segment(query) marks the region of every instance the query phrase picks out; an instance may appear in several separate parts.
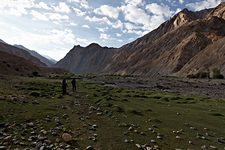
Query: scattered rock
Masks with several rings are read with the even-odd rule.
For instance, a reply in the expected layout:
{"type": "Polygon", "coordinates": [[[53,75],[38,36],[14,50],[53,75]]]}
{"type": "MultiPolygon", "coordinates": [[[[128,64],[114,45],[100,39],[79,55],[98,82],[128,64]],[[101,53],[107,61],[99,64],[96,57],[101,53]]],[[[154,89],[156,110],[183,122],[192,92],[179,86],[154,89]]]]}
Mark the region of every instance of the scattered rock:
{"type": "Polygon", "coordinates": [[[210,145],[209,147],[212,149],[216,150],[218,148],[216,146],[210,145]]]}
{"type": "Polygon", "coordinates": [[[45,148],[44,144],[43,146],[41,146],[39,150],[44,150],[45,148]]]}
{"type": "Polygon", "coordinates": [[[30,127],[34,127],[34,123],[32,122],[30,122],[26,124],[28,125],[26,126],[30,127]]]}
{"type": "Polygon", "coordinates": [[[180,136],[176,136],[176,139],[181,139],[181,137],[180,136]]]}
{"type": "Polygon", "coordinates": [[[87,150],[93,150],[95,149],[91,146],[87,146],[86,149],[87,150]]]}
{"type": "Polygon", "coordinates": [[[135,144],[138,149],[142,149],[142,146],[139,144],[135,144]]]}
{"type": "Polygon", "coordinates": [[[191,126],[190,129],[191,130],[198,130],[196,128],[191,126]]]}
{"type": "Polygon", "coordinates": [[[63,133],[62,136],[63,141],[68,142],[72,141],[72,136],[68,133],[63,133]]]}
{"type": "Polygon", "coordinates": [[[156,141],[154,140],[150,140],[151,143],[156,143],[156,141]]]}
{"type": "Polygon", "coordinates": [[[163,138],[159,135],[158,134],[157,139],[161,139],[163,138]]]}
{"type": "Polygon", "coordinates": [[[208,150],[208,147],[206,145],[202,145],[201,148],[203,150],[208,150]]]}
{"type": "Polygon", "coordinates": [[[5,146],[0,146],[0,150],[6,150],[8,148],[5,146]]]}

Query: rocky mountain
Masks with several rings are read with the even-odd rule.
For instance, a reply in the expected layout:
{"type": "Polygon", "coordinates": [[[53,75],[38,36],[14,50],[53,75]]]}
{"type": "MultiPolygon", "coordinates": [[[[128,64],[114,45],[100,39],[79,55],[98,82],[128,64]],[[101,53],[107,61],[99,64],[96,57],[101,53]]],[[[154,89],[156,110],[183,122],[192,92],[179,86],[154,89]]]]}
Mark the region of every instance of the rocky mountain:
{"type": "Polygon", "coordinates": [[[13,55],[18,56],[30,61],[36,65],[39,66],[45,66],[47,65],[42,62],[37,58],[33,56],[28,52],[22,49],[11,45],[4,42],[0,42],[0,50],[1,52],[5,52],[13,55]]]}
{"type": "Polygon", "coordinates": [[[120,48],[117,53],[113,56],[113,60],[108,67],[107,71],[111,73],[124,74],[149,75],[149,76],[166,75],[164,76],[171,75],[186,76],[195,72],[216,67],[219,69],[223,68],[221,64],[225,59],[221,62],[216,61],[212,56],[217,56],[219,51],[223,51],[225,53],[224,45],[221,41],[225,36],[225,24],[224,15],[225,3],[221,3],[218,7],[197,12],[193,12],[185,9],[180,12],[168,21],[159,26],[158,28],[144,36],[120,48]],[[201,54],[209,54],[210,57],[206,57],[201,54]],[[221,46],[217,46],[219,42],[221,46]],[[209,63],[203,63],[204,62],[211,62],[209,63]],[[202,62],[200,65],[199,62],[202,62]]]}
{"type": "Polygon", "coordinates": [[[0,74],[9,75],[20,75],[25,76],[34,74],[32,73],[34,72],[40,72],[41,69],[30,61],[12,54],[6,53],[8,52],[0,51],[0,70],[0,74]]]}
{"type": "Polygon", "coordinates": [[[196,12],[189,11],[188,9],[184,9],[167,21],[162,24],[156,29],[142,37],[117,49],[113,49],[103,48],[96,44],[93,44],[86,47],[75,46],[56,66],[64,68],[77,73],[96,73],[103,72],[113,74],[131,74],[136,75],[159,76],[159,75],[166,76],[185,76],[206,70],[210,70],[214,68],[220,69],[224,75],[225,73],[225,61],[224,57],[225,53],[225,1],[217,7],[196,12]]]}
{"type": "Polygon", "coordinates": [[[21,45],[13,45],[16,47],[24,50],[28,52],[33,56],[37,58],[43,63],[50,67],[51,66],[53,66],[56,62],[53,60],[47,58],[41,55],[35,51],[34,50],[30,50],[27,48],[21,45]]]}
{"type": "Polygon", "coordinates": [[[117,50],[113,48],[103,47],[102,47],[94,42],[86,47],[82,47],[78,45],[73,47],[67,55],[54,66],[58,67],[63,68],[68,70],[72,72],[79,73],[96,73],[101,72],[106,68],[108,67],[112,60],[112,56],[116,53],[117,50]]]}

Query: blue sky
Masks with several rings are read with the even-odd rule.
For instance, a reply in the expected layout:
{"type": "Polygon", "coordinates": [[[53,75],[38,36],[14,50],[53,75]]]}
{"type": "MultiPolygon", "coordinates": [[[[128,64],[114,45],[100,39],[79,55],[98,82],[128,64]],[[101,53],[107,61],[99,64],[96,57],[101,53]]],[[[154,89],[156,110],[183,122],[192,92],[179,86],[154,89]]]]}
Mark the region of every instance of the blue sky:
{"type": "Polygon", "coordinates": [[[206,8],[214,7],[225,0],[0,0],[0,38],[10,44],[20,44],[28,48],[36,51],[43,55],[47,55],[57,60],[62,59],[74,45],[86,46],[93,42],[98,43],[103,46],[114,47],[119,47],[140,37],[158,27],[162,23],[184,8],[188,8],[190,10],[197,11],[206,8]]]}

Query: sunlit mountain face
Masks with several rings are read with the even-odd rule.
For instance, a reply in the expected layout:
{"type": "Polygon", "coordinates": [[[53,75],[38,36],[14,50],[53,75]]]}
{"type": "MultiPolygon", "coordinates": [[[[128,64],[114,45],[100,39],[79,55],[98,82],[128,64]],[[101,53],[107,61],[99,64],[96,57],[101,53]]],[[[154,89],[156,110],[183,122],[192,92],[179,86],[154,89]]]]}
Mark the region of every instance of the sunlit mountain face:
{"type": "Polygon", "coordinates": [[[214,7],[224,0],[172,0],[122,0],[118,1],[98,0],[93,1],[89,0],[18,0],[0,0],[0,31],[1,39],[10,44],[20,44],[31,49],[37,50],[41,54],[50,56],[57,60],[63,58],[69,50],[75,45],[86,46],[93,42],[98,43],[103,46],[114,47],[119,47],[136,39],[137,38],[142,36],[156,28],[162,23],[184,8],[188,8],[190,10],[197,11],[202,9],[214,7]]]}

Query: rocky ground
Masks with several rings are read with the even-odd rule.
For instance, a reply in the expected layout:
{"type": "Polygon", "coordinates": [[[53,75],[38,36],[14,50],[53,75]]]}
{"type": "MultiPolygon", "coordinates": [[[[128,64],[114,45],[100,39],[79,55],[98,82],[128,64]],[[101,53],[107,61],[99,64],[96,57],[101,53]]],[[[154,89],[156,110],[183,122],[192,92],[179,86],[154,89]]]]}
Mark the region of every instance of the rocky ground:
{"type": "Polygon", "coordinates": [[[135,77],[124,77],[118,76],[114,77],[110,76],[104,76],[98,77],[99,76],[90,79],[88,77],[87,80],[93,82],[103,84],[110,86],[121,87],[138,88],[142,88],[150,90],[159,91],[178,93],[193,95],[209,97],[210,98],[220,99],[224,99],[225,97],[225,80],[217,79],[189,79],[185,78],[163,77],[157,78],[135,77]]]}
{"type": "MultiPolygon", "coordinates": [[[[78,150],[85,149],[89,150],[94,149],[142,149],[146,150],[155,149],[190,149],[221,149],[225,148],[225,131],[221,129],[225,124],[225,102],[222,100],[209,99],[203,96],[191,96],[180,91],[164,92],[175,88],[172,86],[175,79],[161,80],[139,79],[115,77],[103,77],[85,78],[78,80],[78,91],[74,93],[68,88],[68,95],[62,97],[60,86],[61,79],[37,78],[18,78],[14,79],[2,78],[0,82],[0,149],[37,149],[41,150],[50,149],[74,149],[78,150]],[[158,84],[153,86],[150,83],[158,84]]],[[[194,81],[176,80],[175,86],[178,90],[179,84],[189,84],[189,82],[200,82],[194,81]]],[[[210,81],[218,83],[220,81],[210,81]]]]}

